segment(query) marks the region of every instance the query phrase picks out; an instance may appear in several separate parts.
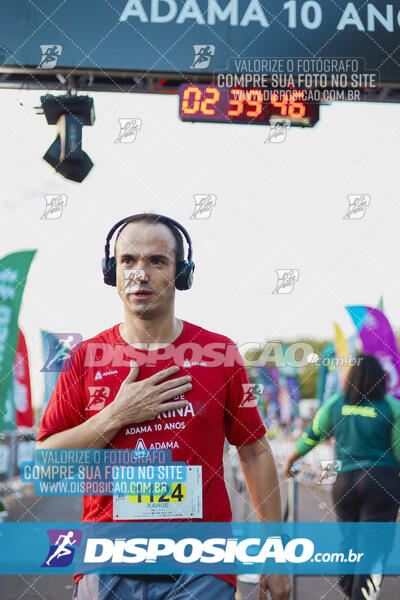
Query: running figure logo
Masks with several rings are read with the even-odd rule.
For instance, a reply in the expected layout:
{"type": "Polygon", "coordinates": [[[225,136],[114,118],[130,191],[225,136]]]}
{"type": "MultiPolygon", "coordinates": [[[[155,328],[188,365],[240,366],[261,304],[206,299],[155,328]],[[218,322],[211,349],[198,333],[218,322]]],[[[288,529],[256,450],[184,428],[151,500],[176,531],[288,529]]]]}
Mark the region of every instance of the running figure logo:
{"type": "Polygon", "coordinates": [[[272,293],[277,294],[288,294],[293,292],[294,286],[296,282],[299,278],[299,270],[295,269],[277,269],[276,271],[278,278],[277,284],[272,293]]]}
{"type": "Polygon", "coordinates": [[[319,484],[333,484],[336,480],[338,473],[341,469],[342,465],[342,462],[338,460],[320,460],[321,472],[319,480],[316,482],[319,484]]]}
{"type": "MultiPolygon", "coordinates": [[[[395,361],[397,362],[394,356],[392,356],[384,349],[379,351],[375,354],[386,374],[388,389],[388,393],[395,396],[399,394],[400,389],[399,380],[399,376],[397,368],[395,361]]],[[[371,326],[371,331],[373,328],[371,326]]]]}
{"type": "Polygon", "coordinates": [[[49,353],[46,361],[41,371],[48,372],[59,372],[62,370],[67,370],[69,367],[69,361],[73,354],[71,351],[76,345],[82,341],[82,336],[77,333],[47,333],[46,338],[49,349],[49,353]],[[66,362],[68,358],[68,364],[66,362]]]}
{"type": "Polygon", "coordinates": [[[370,204],[371,197],[367,194],[351,194],[347,196],[349,203],[348,211],[347,212],[343,219],[359,219],[363,218],[366,212],[366,209],[370,204]]]}
{"type": "Polygon", "coordinates": [[[46,206],[44,212],[41,217],[41,219],[52,220],[58,219],[61,217],[63,209],[67,203],[67,196],[63,194],[46,194],[45,196],[46,206]]]}
{"type": "Polygon", "coordinates": [[[142,280],[145,276],[144,270],[138,269],[125,269],[123,272],[125,281],[120,293],[124,293],[128,294],[133,293],[139,290],[140,284],[142,280]]]}
{"type": "Polygon", "coordinates": [[[62,45],[40,45],[42,56],[41,60],[37,68],[46,69],[51,69],[55,67],[58,59],[62,52],[62,45]]]}
{"type": "Polygon", "coordinates": [[[52,530],[47,530],[50,542],[50,548],[47,556],[41,567],[65,567],[71,564],[74,556],[75,548],[80,546],[82,538],[82,532],[79,530],[67,530],[56,529],[52,530]]]}
{"type": "Polygon", "coordinates": [[[132,143],[136,140],[137,132],[141,129],[142,125],[142,120],[138,118],[122,118],[118,119],[120,130],[117,138],[114,143],[132,143]]]}
{"type": "Polygon", "coordinates": [[[110,388],[105,386],[89,386],[88,388],[90,396],[88,404],[85,410],[96,410],[98,411],[103,409],[106,401],[110,395],[110,388]]]}
{"type": "Polygon", "coordinates": [[[243,392],[243,397],[239,407],[256,407],[261,396],[262,396],[264,389],[264,385],[255,383],[253,384],[247,384],[242,384],[243,392]]]}
{"type": "Polygon", "coordinates": [[[215,45],[193,45],[194,53],[195,55],[191,66],[189,67],[192,69],[205,69],[209,66],[211,58],[215,53],[215,45]]]}
{"type": "Polygon", "coordinates": [[[283,117],[278,120],[275,119],[270,121],[270,130],[268,135],[264,142],[265,143],[281,143],[285,141],[287,134],[291,124],[290,118],[283,117]]]}
{"type": "Polygon", "coordinates": [[[195,194],[193,197],[195,201],[195,206],[192,215],[188,218],[193,219],[206,219],[210,217],[212,209],[216,204],[216,195],[212,194],[195,194]]]}

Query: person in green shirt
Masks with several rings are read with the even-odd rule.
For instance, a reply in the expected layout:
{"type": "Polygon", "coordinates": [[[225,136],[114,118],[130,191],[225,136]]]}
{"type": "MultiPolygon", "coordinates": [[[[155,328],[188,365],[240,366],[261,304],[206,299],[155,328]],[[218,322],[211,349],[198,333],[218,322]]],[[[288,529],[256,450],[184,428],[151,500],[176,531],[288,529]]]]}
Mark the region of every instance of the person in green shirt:
{"type": "MultiPolygon", "coordinates": [[[[335,439],[335,459],[341,462],[341,469],[333,485],[333,499],[335,512],[340,521],[355,522],[371,521],[375,522],[396,520],[400,502],[400,401],[386,393],[386,374],[376,357],[368,354],[360,354],[356,363],[350,370],[345,381],[344,390],[330,397],[318,410],[311,424],[298,440],[295,449],[287,460],[285,467],[286,476],[292,477],[292,464],[320,443],[332,437],[335,439]]],[[[378,598],[382,575],[348,575],[340,577],[339,583],[348,600],[365,600],[378,598]]]]}

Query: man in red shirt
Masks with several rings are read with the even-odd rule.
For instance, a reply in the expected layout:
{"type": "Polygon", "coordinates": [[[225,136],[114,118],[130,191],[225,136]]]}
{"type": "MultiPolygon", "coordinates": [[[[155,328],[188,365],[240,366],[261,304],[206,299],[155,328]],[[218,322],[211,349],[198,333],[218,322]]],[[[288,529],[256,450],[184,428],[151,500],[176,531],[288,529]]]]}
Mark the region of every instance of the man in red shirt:
{"type": "MultiPolygon", "coordinates": [[[[222,459],[225,438],[237,448],[246,483],[259,520],[277,522],[282,520],[278,477],[264,427],[254,402],[248,402],[248,380],[246,370],[236,346],[229,338],[174,317],[175,289],[191,288],[194,265],[191,259],[191,243],[189,235],[179,223],[161,215],[147,213],[128,217],[112,228],[108,236],[103,270],[106,283],[116,286],[124,307],[124,321],[86,341],[73,350],[67,369],[63,369],[43,417],[36,444],[36,449],[91,448],[124,449],[171,449],[173,461],[183,461],[189,466],[187,484],[190,494],[176,493],[173,502],[166,498],[154,508],[154,503],[135,503],[122,496],[83,496],[83,521],[178,520],[213,522],[230,522],[232,515],[224,480],[222,459]],[[109,243],[114,232],[120,224],[113,257],[109,257],[109,243]],[[189,245],[188,261],[184,260],[182,231],[189,245]]],[[[233,575],[188,575],[172,576],[77,574],[73,597],[79,600],[141,598],[144,593],[149,600],[164,598],[207,600],[215,595],[222,600],[234,600],[236,579],[233,575]]],[[[291,579],[286,575],[275,574],[260,576],[260,598],[266,600],[268,590],[273,600],[289,600],[291,579]]]]}

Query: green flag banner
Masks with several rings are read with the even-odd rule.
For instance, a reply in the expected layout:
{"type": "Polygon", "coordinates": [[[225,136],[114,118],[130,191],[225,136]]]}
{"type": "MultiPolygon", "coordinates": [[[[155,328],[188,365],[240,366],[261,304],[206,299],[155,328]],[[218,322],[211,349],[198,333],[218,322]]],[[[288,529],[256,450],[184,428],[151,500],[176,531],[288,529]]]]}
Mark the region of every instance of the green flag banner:
{"type": "Polygon", "coordinates": [[[0,260],[0,431],[5,430],[15,429],[15,412],[10,392],[13,376],[13,367],[18,335],[18,317],[23,293],[30,265],[37,250],[30,250],[9,254],[0,260]]]}

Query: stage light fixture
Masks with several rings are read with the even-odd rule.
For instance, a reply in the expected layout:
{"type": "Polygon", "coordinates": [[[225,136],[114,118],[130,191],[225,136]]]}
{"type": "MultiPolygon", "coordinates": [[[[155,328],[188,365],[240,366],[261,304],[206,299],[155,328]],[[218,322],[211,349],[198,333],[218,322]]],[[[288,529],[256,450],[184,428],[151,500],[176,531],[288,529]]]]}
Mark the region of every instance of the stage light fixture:
{"type": "Polygon", "coordinates": [[[66,178],[78,182],[82,182],[91,170],[93,163],[89,157],[82,149],[82,126],[93,126],[95,119],[93,99],[88,96],[80,96],[68,94],[59,97],[48,94],[41,97],[42,108],[48,124],[57,126],[57,137],[43,157],[56,171],[66,178]]]}

